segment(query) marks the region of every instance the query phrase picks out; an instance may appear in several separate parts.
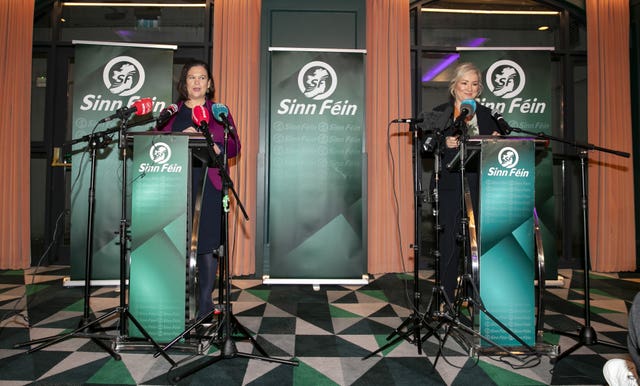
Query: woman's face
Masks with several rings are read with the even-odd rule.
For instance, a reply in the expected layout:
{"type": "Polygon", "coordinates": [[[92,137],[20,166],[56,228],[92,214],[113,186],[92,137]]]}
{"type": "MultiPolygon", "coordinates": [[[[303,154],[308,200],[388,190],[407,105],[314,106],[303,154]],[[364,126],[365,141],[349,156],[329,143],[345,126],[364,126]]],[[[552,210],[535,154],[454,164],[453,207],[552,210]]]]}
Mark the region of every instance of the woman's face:
{"type": "Polygon", "coordinates": [[[471,71],[464,73],[456,83],[454,90],[454,92],[456,99],[456,103],[459,104],[464,100],[469,99],[475,99],[478,95],[480,87],[480,82],[478,74],[474,71],[471,71]]]}
{"type": "Polygon", "coordinates": [[[208,77],[206,69],[202,66],[193,66],[188,70],[186,78],[187,92],[190,100],[197,100],[206,98],[206,93],[210,85],[211,80],[208,77]]]}

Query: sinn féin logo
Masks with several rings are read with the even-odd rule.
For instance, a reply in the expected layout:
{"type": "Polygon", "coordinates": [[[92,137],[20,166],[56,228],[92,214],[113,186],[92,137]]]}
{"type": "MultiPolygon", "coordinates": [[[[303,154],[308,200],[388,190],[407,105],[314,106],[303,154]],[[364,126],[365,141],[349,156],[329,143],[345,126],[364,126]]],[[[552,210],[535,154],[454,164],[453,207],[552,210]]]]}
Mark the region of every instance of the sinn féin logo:
{"type": "Polygon", "coordinates": [[[152,161],[156,164],[164,164],[170,160],[171,156],[171,148],[167,144],[162,142],[158,142],[153,144],[150,149],[149,154],[152,161]]]}
{"type": "Polygon", "coordinates": [[[121,96],[129,96],[135,94],[143,85],[145,81],[145,72],[143,67],[139,61],[129,56],[119,56],[110,60],[105,66],[103,72],[103,81],[106,87],[114,94],[121,96]]]}
{"type": "Polygon", "coordinates": [[[514,97],[521,93],[525,86],[526,82],[526,78],[525,73],[519,64],[510,60],[499,60],[492,64],[487,71],[485,81],[490,91],[495,95],[504,99],[509,99],[514,97]]]}
{"type": "Polygon", "coordinates": [[[519,154],[515,148],[507,146],[500,149],[497,158],[501,167],[490,167],[487,171],[487,176],[500,177],[529,178],[530,172],[525,168],[516,168],[519,162],[519,154]]]}
{"type": "Polygon", "coordinates": [[[138,168],[138,172],[143,174],[150,173],[181,173],[183,168],[179,163],[167,163],[171,158],[172,154],[170,146],[163,142],[152,143],[149,153],[149,156],[152,162],[150,163],[141,163],[138,168]]]}
{"type": "Polygon", "coordinates": [[[498,161],[501,166],[508,169],[513,168],[517,165],[519,161],[519,157],[518,153],[514,148],[510,147],[505,147],[500,150],[498,157],[498,161]]]}
{"type": "Polygon", "coordinates": [[[298,86],[301,92],[308,98],[316,100],[322,100],[331,96],[336,89],[337,85],[337,76],[335,70],[327,63],[320,61],[312,61],[305,65],[298,73],[298,86]]]}

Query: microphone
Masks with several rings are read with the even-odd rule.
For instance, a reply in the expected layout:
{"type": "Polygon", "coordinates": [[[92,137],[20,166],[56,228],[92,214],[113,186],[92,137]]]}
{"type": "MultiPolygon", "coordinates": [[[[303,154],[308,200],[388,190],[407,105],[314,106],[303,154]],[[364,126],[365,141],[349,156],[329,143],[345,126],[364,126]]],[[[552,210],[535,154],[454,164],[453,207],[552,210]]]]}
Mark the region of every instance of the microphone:
{"type": "Polygon", "coordinates": [[[424,122],[424,118],[399,118],[391,121],[393,123],[419,123],[424,122]]]}
{"type": "Polygon", "coordinates": [[[100,120],[98,124],[110,121],[116,118],[124,119],[128,119],[131,114],[135,113],[135,115],[143,115],[147,114],[152,111],[153,102],[151,98],[143,98],[138,100],[137,100],[129,107],[123,107],[119,109],[113,114],[107,117],[100,120]]]}
{"type": "Polygon", "coordinates": [[[467,99],[462,101],[460,109],[460,114],[454,122],[454,127],[459,127],[462,122],[469,116],[473,116],[475,112],[476,108],[476,104],[475,100],[471,99],[467,99]]]}
{"type": "Polygon", "coordinates": [[[513,130],[513,128],[509,125],[501,114],[500,112],[495,109],[494,108],[491,112],[492,117],[495,119],[498,124],[500,133],[502,135],[509,135],[513,130]]]}
{"type": "Polygon", "coordinates": [[[229,111],[228,107],[225,105],[220,103],[216,103],[212,105],[212,112],[215,120],[222,123],[229,125],[228,117],[229,111]]]}
{"type": "Polygon", "coordinates": [[[202,131],[208,128],[210,117],[207,110],[204,106],[198,105],[192,109],[192,122],[198,126],[198,131],[202,131]]]}
{"type": "Polygon", "coordinates": [[[169,120],[172,116],[178,112],[178,108],[177,104],[172,104],[167,107],[161,111],[157,119],[156,120],[156,126],[161,126],[169,120]]]}
{"type": "Polygon", "coordinates": [[[219,103],[212,104],[212,112],[215,120],[219,122],[224,123],[223,124],[227,130],[231,131],[233,135],[237,137],[237,133],[234,133],[235,129],[230,123],[228,118],[229,110],[227,106],[223,104],[219,103]]]}

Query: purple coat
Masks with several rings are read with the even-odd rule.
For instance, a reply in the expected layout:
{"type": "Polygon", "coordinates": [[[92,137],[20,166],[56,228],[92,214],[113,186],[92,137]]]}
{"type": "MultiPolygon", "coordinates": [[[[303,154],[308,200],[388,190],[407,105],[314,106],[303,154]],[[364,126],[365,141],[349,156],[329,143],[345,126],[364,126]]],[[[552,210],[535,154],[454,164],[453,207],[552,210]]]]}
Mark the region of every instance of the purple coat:
{"type": "MultiPolygon", "coordinates": [[[[224,127],[222,123],[212,118],[212,109],[213,103],[209,99],[205,103],[206,108],[209,113],[210,120],[209,125],[209,130],[213,140],[221,149],[224,142],[224,127]]],[[[226,154],[228,159],[235,157],[239,153],[241,146],[239,138],[237,138],[237,129],[231,113],[228,113],[228,119],[231,127],[233,128],[228,135],[227,148],[226,154]]],[[[209,179],[217,190],[222,190],[222,181],[219,172],[217,168],[209,168],[208,173],[209,179]]],[[[158,131],[167,132],[173,131],[173,125],[177,114],[174,114],[160,130],[158,131]]],[[[184,105],[184,101],[180,101],[178,104],[178,110],[182,109],[184,105]]]]}

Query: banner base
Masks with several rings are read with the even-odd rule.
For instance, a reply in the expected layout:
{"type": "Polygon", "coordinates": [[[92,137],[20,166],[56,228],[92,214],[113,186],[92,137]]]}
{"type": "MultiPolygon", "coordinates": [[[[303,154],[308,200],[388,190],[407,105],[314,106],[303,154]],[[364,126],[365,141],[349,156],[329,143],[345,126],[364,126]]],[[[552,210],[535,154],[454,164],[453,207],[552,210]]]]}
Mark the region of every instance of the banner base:
{"type": "MultiPolygon", "coordinates": [[[[152,353],[157,351],[156,347],[146,341],[138,341],[119,338],[114,344],[114,347],[117,352],[130,351],[146,351],[152,353]]],[[[199,341],[187,341],[172,345],[172,350],[199,355],[201,354],[205,354],[209,346],[198,340],[199,341]]],[[[163,346],[166,343],[162,343],[163,346]]]]}
{"type": "Polygon", "coordinates": [[[364,285],[369,284],[370,279],[368,274],[363,274],[361,279],[314,279],[292,278],[270,278],[268,274],[262,277],[263,284],[308,284],[313,286],[314,290],[318,291],[321,285],[364,285]]]}
{"type": "MultiPolygon", "coordinates": [[[[521,355],[521,356],[533,354],[523,346],[507,347],[508,352],[496,347],[476,347],[474,352],[472,352],[473,356],[477,355],[494,356],[521,355]]],[[[535,353],[553,358],[559,354],[559,345],[544,343],[537,343],[534,347],[535,353]]]]}
{"type": "MultiPolygon", "coordinates": [[[[90,283],[91,286],[116,286],[116,287],[120,286],[120,280],[114,279],[109,279],[107,280],[91,280],[90,283]]],[[[73,280],[69,277],[63,277],[63,287],[81,287],[85,285],[85,280],[73,280]]],[[[126,282],[128,285],[128,280],[126,282]]]]}
{"type": "MultiPolygon", "coordinates": [[[[564,277],[560,275],[558,275],[556,280],[549,279],[545,280],[545,287],[555,287],[557,288],[564,287],[565,282],[564,281],[564,277]]],[[[537,286],[538,284],[538,280],[534,280],[534,285],[537,286]]]]}

